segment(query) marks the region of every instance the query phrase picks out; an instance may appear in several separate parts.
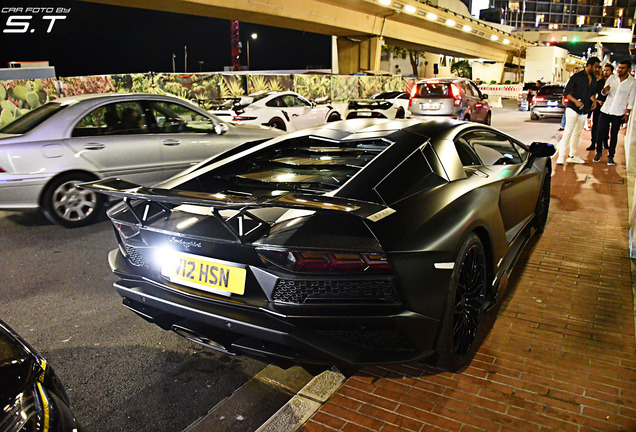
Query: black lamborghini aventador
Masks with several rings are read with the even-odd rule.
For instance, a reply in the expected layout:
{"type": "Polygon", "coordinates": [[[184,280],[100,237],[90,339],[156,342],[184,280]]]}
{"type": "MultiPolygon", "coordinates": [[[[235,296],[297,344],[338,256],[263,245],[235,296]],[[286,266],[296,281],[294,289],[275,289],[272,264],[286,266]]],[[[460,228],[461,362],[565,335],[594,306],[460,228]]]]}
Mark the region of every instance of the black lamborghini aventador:
{"type": "Polygon", "coordinates": [[[427,360],[444,369],[459,370],[472,359],[484,311],[495,303],[524,244],[534,232],[541,232],[546,224],[550,195],[550,159],[555,149],[547,143],[523,144],[492,127],[456,121],[379,120],[361,119],[337,122],[279,137],[258,145],[239,147],[209,160],[151,189],[114,179],[93,182],[83,187],[124,199],[109,211],[120,247],[109,254],[110,266],[120,279],[115,286],[125,306],[151,322],[211,348],[230,353],[277,356],[299,362],[354,365],[427,360]]]}

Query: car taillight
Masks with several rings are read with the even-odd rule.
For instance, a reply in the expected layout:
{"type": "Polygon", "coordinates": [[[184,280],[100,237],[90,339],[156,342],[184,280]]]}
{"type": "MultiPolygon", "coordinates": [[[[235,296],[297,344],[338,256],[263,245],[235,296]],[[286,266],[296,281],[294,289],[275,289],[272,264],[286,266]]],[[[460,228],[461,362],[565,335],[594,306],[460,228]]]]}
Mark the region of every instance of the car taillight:
{"type": "Polygon", "coordinates": [[[566,97],[564,97],[563,100],[563,104],[567,104],[569,101],[570,100],[566,97]]]}
{"type": "Polygon", "coordinates": [[[257,117],[249,116],[234,116],[233,119],[233,121],[244,121],[253,120],[257,119],[257,117]]]}
{"type": "Polygon", "coordinates": [[[535,102],[544,102],[545,100],[545,98],[543,97],[535,96],[534,99],[535,102]]]}
{"type": "Polygon", "coordinates": [[[385,255],[377,253],[355,253],[341,252],[311,251],[277,251],[262,249],[257,251],[261,257],[266,261],[292,271],[299,272],[362,272],[389,271],[391,267],[385,255]]]}
{"type": "Polygon", "coordinates": [[[4,169],[0,167],[0,173],[5,172],[6,172],[4,169]]]}
{"type": "Polygon", "coordinates": [[[413,86],[411,90],[409,102],[409,107],[412,105],[412,101],[415,96],[417,95],[418,89],[418,88],[417,84],[413,86]]]}
{"type": "Polygon", "coordinates": [[[451,83],[451,88],[452,96],[454,100],[454,106],[459,106],[461,103],[461,94],[459,88],[453,83],[451,83]]]}

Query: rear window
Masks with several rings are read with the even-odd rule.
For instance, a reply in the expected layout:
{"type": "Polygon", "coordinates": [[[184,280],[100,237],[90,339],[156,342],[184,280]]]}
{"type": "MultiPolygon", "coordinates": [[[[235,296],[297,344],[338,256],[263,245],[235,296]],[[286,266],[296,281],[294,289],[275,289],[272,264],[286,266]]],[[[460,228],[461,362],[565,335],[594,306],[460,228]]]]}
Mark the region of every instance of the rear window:
{"type": "Polygon", "coordinates": [[[557,86],[544,86],[539,89],[537,95],[544,96],[562,96],[563,94],[563,87],[557,86]]]}
{"type": "Polygon", "coordinates": [[[427,82],[418,84],[418,88],[417,93],[415,97],[425,98],[426,97],[450,97],[450,83],[425,83],[427,82]]]}
{"type": "Polygon", "coordinates": [[[23,134],[28,132],[67,106],[59,103],[50,102],[33,110],[10,123],[1,129],[0,128],[0,133],[13,134],[23,134]]]}

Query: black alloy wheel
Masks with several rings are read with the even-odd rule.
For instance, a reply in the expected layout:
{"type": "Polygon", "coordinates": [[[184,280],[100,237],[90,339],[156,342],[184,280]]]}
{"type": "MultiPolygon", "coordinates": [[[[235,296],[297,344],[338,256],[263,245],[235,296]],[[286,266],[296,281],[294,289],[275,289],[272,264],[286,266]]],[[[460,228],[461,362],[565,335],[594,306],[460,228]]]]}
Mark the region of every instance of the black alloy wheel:
{"type": "Polygon", "coordinates": [[[103,195],[83,189],[77,188],[74,184],[88,181],[95,180],[95,177],[82,173],[76,173],[63,175],[52,180],[43,193],[41,200],[41,206],[46,217],[52,222],[67,228],[74,228],[92,224],[102,211],[105,199],[103,195]]]}
{"type": "Polygon", "coordinates": [[[458,371],[465,367],[471,360],[476,349],[476,343],[483,317],[488,279],[485,250],[481,241],[477,235],[473,233],[464,241],[456,260],[451,278],[448,297],[436,347],[437,354],[436,365],[444,370],[458,371]]]}
{"type": "Polygon", "coordinates": [[[491,112],[488,112],[486,119],[485,124],[486,125],[490,126],[491,124],[491,119],[492,115],[491,112]]]}
{"type": "Polygon", "coordinates": [[[543,233],[547,222],[550,202],[551,184],[551,171],[550,164],[547,164],[542,183],[540,192],[535,210],[535,214],[533,222],[533,225],[536,229],[538,233],[543,233]]]}
{"type": "Polygon", "coordinates": [[[395,119],[404,119],[405,117],[405,111],[403,107],[399,107],[396,113],[395,119]]]}

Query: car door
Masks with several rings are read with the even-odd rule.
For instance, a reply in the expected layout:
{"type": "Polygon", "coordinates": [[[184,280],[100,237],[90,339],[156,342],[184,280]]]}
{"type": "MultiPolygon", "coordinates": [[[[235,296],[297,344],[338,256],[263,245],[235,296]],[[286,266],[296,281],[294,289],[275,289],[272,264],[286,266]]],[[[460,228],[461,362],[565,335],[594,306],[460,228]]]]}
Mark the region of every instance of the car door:
{"type": "Polygon", "coordinates": [[[167,177],[175,174],[192,165],[226,150],[238,144],[236,139],[230,134],[219,135],[214,131],[215,126],[221,122],[217,119],[203,114],[185,105],[170,101],[147,101],[148,116],[152,123],[150,133],[160,144],[164,172],[167,177]]]}
{"type": "Polygon", "coordinates": [[[486,119],[488,111],[488,106],[485,102],[481,93],[477,87],[470,81],[466,81],[462,84],[465,90],[469,101],[469,105],[471,114],[471,121],[484,123],[486,119]]]}
{"type": "Polygon", "coordinates": [[[308,101],[295,95],[289,94],[283,96],[283,98],[286,108],[284,108],[288,113],[295,130],[297,130],[318,125],[324,123],[326,115],[325,110],[312,104],[308,101]]]}
{"type": "Polygon", "coordinates": [[[539,188],[537,184],[541,180],[538,172],[532,168],[532,164],[527,164],[528,152],[520,145],[504,135],[488,129],[477,129],[463,134],[460,138],[466,141],[482,163],[484,172],[495,181],[500,182],[501,191],[499,205],[508,243],[512,241],[533,215],[538,195],[539,188]]]}
{"type": "Polygon", "coordinates": [[[165,175],[162,171],[162,157],[160,144],[151,136],[143,105],[137,101],[122,101],[103,105],[84,114],[80,120],[74,125],[67,143],[78,157],[86,160],[95,167],[96,173],[103,177],[115,176],[135,183],[146,184],[151,184],[164,179],[165,175]]]}

